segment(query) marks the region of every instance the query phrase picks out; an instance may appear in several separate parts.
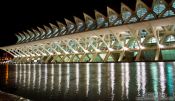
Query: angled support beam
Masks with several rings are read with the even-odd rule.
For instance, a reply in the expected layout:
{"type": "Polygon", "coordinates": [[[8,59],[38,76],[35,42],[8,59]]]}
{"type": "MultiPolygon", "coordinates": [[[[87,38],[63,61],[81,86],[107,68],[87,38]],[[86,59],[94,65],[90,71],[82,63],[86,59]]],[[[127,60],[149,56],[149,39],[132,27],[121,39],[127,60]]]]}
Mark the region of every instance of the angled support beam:
{"type": "Polygon", "coordinates": [[[68,52],[61,47],[59,42],[58,44],[54,44],[61,49],[64,53],[64,54],[68,54],[68,52]]]}
{"type": "Polygon", "coordinates": [[[78,42],[75,38],[74,40],[77,44],[84,52],[84,53],[88,53],[89,51],[84,48],[79,42],[79,40],[78,42]]]}
{"type": "Polygon", "coordinates": [[[92,47],[96,52],[100,52],[99,48],[98,50],[97,47],[92,44],[93,41],[91,41],[92,36],[91,38],[90,36],[89,41],[89,45],[87,46],[92,46],[92,47]]]}
{"type": "Polygon", "coordinates": [[[120,54],[120,56],[118,60],[120,63],[122,61],[125,54],[125,50],[123,50],[120,54]]]}
{"type": "Polygon", "coordinates": [[[66,45],[67,45],[72,52],[77,53],[79,53],[69,45],[69,42],[72,40],[67,40],[67,42],[63,41],[65,44],[66,45]]]}

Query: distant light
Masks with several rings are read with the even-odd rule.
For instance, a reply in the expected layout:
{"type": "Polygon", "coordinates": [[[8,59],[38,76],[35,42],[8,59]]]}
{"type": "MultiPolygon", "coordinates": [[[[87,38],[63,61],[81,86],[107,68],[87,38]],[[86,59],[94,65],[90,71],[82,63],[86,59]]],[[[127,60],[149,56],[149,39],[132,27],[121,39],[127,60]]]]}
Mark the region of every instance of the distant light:
{"type": "Polygon", "coordinates": [[[123,47],[124,50],[128,50],[128,48],[127,47],[123,47]]]}
{"type": "Polygon", "coordinates": [[[102,52],[98,49],[96,49],[96,52],[102,52]]]}
{"type": "Polygon", "coordinates": [[[98,36],[91,36],[94,38],[98,38],[98,36]]]}
{"type": "Polygon", "coordinates": [[[158,44],[159,48],[164,48],[164,46],[160,44],[158,44]]]}
{"type": "Polygon", "coordinates": [[[144,46],[140,46],[141,49],[145,49],[145,47],[144,46]]]}
{"type": "Polygon", "coordinates": [[[90,51],[84,50],[86,54],[87,53],[90,51]]]}
{"type": "Polygon", "coordinates": [[[127,34],[127,32],[123,32],[125,31],[121,32],[119,33],[121,34],[127,34]]]}
{"type": "Polygon", "coordinates": [[[163,30],[161,26],[159,26],[155,28],[158,30],[163,30]]]}
{"type": "Polygon", "coordinates": [[[76,51],[74,51],[74,53],[79,53],[76,51]]]}
{"type": "Polygon", "coordinates": [[[110,50],[108,51],[113,51],[115,50],[111,48],[107,48],[110,50]]]}

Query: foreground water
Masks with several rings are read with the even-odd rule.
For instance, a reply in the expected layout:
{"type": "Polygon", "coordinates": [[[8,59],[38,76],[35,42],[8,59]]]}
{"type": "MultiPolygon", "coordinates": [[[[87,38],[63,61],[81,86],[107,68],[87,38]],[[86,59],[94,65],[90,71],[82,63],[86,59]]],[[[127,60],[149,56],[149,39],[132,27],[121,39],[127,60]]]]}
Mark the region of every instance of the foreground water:
{"type": "Polygon", "coordinates": [[[139,100],[146,99],[146,101],[151,99],[158,100],[174,100],[175,87],[175,62],[146,62],[148,63],[142,62],[137,62],[133,63],[92,63],[58,64],[29,64],[7,65],[0,65],[0,90],[21,96],[30,99],[34,101],[91,101],[108,101],[133,100],[139,100]]]}

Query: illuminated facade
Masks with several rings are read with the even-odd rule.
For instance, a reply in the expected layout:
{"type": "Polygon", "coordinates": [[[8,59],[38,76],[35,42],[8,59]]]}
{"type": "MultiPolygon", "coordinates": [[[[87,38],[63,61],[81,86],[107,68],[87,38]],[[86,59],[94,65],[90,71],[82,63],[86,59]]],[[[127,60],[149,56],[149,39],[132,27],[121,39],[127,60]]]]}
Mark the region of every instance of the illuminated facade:
{"type": "Polygon", "coordinates": [[[126,5],[122,3],[121,6],[121,14],[119,14],[112,9],[107,6],[107,17],[95,10],[95,19],[84,13],[85,22],[79,18],[74,16],[75,23],[65,18],[66,25],[60,22],[57,22],[57,25],[49,24],[49,26],[43,26],[43,28],[37,27],[36,29],[28,30],[25,32],[16,34],[18,40],[16,45],[6,46],[1,48],[14,56],[13,61],[17,63],[30,63],[34,62],[47,63],[72,62],[109,62],[132,61],[152,61],[171,60],[175,60],[175,15],[175,0],[172,0],[170,4],[163,0],[153,0],[152,7],[153,8],[149,8],[142,0],[137,0],[136,5],[135,12],[126,5]]]}

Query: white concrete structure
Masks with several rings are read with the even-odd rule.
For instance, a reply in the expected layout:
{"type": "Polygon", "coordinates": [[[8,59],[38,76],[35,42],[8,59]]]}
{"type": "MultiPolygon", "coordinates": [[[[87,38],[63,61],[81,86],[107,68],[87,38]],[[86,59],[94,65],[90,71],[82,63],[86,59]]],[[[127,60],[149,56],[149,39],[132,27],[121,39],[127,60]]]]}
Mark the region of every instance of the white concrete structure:
{"type": "Polygon", "coordinates": [[[150,61],[171,60],[175,60],[175,52],[174,48],[175,38],[175,0],[174,0],[169,4],[163,0],[153,0],[152,8],[149,8],[142,0],[137,0],[136,5],[136,10],[132,11],[129,7],[122,3],[121,6],[121,14],[119,14],[112,9],[107,6],[107,17],[95,10],[95,20],[91,17],[84,13],[85,22],[78,17],[74,17],[75,23],[65,18],[66,25],[60,22],[57,22],[57,25],[50,24],[50,26],[44,26],[44,28],[37,27],[37,29],[27,30],[27,32],[21,33],[16,34],[18,41],[16,45],[6,46],[0,48],[8,52],[14,56],[13,61],[17,63],[26,63],[37,62],[46,63],[69,62],[107,62],[130,61],[150,61]]]}

